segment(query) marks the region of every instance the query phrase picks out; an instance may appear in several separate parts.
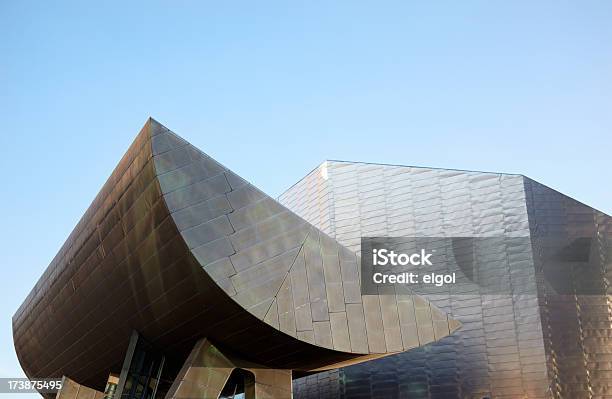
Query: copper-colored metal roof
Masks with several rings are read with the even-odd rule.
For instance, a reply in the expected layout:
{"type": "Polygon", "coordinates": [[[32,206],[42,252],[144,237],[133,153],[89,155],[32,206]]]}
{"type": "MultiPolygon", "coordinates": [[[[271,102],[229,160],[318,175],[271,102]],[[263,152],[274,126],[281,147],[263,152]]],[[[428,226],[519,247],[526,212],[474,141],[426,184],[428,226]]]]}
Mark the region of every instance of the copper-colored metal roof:
{"type": "Polygon", "coordinates": [[[262,192],[152,119],[146,124],[13,319],[15,348],[26,375],[37,378],[67,376],[80,383],[101,390],[110,372],[120,369],[131,331],[136,330],[180,364],[198,338],[204,337],[248,360],[276,368],[310,370],[402,352],[449,335],[460,324],[418,296],[361,296],[357,256],[262,192]]]}

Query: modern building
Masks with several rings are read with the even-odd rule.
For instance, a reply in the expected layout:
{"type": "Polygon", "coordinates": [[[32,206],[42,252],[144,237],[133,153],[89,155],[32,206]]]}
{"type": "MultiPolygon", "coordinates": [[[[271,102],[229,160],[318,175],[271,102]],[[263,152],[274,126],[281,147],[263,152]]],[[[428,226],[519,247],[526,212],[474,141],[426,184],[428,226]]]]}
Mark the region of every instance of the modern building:
{"type": "Polygon", "coordinates": [[[424,295],[431,303],[462,322],[461,330],[432,344],[404,353],[367,363],[309,376],[295,381],[294,396],[305,398],[612,398],[612,303],[609,284],[612,273],[612,218],[607,215],[521,175],[347,162],[326,161],[280,196],[280,202],[355,253],[360,251],[361,237],[474,237],[482,241],[503,238],[499,256],[483,265],[499,282],[496,293],[485,289],[465,293],[424,295]]]}
{"type": "Polygon", "coordinates": [[[461,324],[418,295],[361,295],[357,255],[152,119],[147,122],[45,272],[13,317],[14,342],[18,358],[28,378],[64,377],[64,384],[57,397],[75,399],[215,398],[240,396],[248,398],[290,398],[294,377],[400,353],[446,337],[459,328],[461,324]]]}
{"type": "Polygon", "coordinates": [[[608,289],[612,262],[612,218],[521,175],[326,161],[275,201],[155,121],[149,120],[13,319],[15,349],[28,377],[65,377],[60,399],[219,398],[464,398],[612,398],[612,306],[608,289]],[[364,295],[359,257],[363,237],[427,237],[473,243],[472,266],[460,269],[460,280],[478,284],[459,285],[460,290],[364,295]],[[495,281],[494,290],[482,281],[495,281]]]}

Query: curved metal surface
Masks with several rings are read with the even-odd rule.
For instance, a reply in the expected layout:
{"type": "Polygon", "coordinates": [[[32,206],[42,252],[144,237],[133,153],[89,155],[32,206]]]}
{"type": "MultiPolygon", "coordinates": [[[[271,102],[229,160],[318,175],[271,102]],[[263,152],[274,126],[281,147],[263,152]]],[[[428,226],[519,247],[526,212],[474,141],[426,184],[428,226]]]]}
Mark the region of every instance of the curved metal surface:
{"type": "Polygon", "coordinates": [[[449,335],[459,324],[418,296],[360,296],[357,258],[353,253],[152,119],[146,124],[13,319],[14,338],[18,359],[29,377],[68,376],[79,383],[101,390],[110,371],[120,368],[132,329],[140,332],[147,340],[182,362],[198,339],[205,337],[241,357],[273,368],[309,370],[401,352],[449,335]],[[429,333],[416,337],[416,327],[429,333]]]}

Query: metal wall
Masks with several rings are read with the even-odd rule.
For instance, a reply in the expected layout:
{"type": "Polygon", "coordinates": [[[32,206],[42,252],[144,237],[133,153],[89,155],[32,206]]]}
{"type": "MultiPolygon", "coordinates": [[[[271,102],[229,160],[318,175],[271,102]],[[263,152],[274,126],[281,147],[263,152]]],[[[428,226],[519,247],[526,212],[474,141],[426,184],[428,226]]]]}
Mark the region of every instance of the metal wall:
{"type": "Polygon", "coordinates": [[[544,344],[547,356],[547,367],[551,382],[550,395],[556,398],[612,398],[612,304],[610,294],[610,281],[612,265],[612,218],[605,214],[530,179],[524,178],[538,284],[539,306],[543,328],[544,344]],[[547,254],[560,252],[573,247],[583,250],[574,250],[572,256],[565,256],[565,262],[555,261],[546,271],[547,254]],[[559,275],[562,279],[563,287],[557,287],[549,283],[551,273],[559,275]]]}
{"type": "MultiPolygon", "coordinates": [[[[458,332],[437,342],[409,352],[342,369],[336,378],[333,372],[294,381],[295,398],[409,398],[480,398],[489,397],[510,398],[523,397],[536,398],[547,397],[549,384],[539,308],[536,293],[534,267],[529,248],[506,248],[506,274],[511,290],[508,295],[460,295],[428,297],[431,302],[460,320],[463,326],[458,332]]],[[[424,168],[327,161],[280,197],[282,203],[354,251],[359,251],[361,236],[503,237],[529,237],[530,230],[523,176],[424,168]]]]}

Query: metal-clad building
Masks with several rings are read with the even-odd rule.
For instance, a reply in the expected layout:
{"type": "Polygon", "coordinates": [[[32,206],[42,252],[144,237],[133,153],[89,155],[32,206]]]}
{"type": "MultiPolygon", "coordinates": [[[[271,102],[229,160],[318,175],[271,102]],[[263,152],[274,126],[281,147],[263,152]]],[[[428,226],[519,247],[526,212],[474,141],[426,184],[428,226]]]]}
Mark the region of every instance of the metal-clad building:
{"type": "Polygon", "coordinates": [[[313,375],[294,381],[295,398],[576,398],[611,397],[612,358],[609,347],[612,324],[608,280],[611,266],[609,240],[612,234],[612,222],[610,217],[521,175],[332,161],[326,161],[282,195],[279,201],[353,251],[358,252],[363,236],[506,237],[518,238],[521,247],[506,247],[502,278],[507,282],[508,290],[497,294],[428,296],[430,301],[462,322],[463,327],[453,335],[421,348],[364,364],[313,375]],[[567,242],[573,254],[583,249],[589,260],[585,263],[564,255],[559,260],[553,256],[563,251],[567,242]]]}
{"type": "Polygon", "coordinates": [[[120,399],[261,398],[370,398],[612,398],[611,306],[609,292],[612,228],[610,217],[521,175],[328,161],[297,183],[276,201],[154,120],[149,119],[60,250],[13,317],[14,344],[20,363],[29,378],[64,377],[58,399],[120,399]],[[463,271],[457,286],[431,291],[366,290],[359,255],[363,238],[450,238],[453,258],[463,271]],[[466,240],[476,244],[467,247],[453,246],[466,240]],[[474,262],[460,263],[465,255],[474,262]]]}
{"type": "MultiPolygon", "coordinates": [[[[145,125],[68,238],[12,319],[16,353],[23,369],[30,379],[65,377],[59,399],[106,399],[223,398],[243,394],[248,398],[291,398],[293,375],[335,368],[410,350],[449,335],[459,328],[461,324],[417,295],[365,296],[360,292],[358,256],[303,219],[151,118],[145,125]],[[385,320],[394,320],[394,326],[385,325],[385,320]]],[[[54,392],[43,392],[49,398],[54,392]]]]}

